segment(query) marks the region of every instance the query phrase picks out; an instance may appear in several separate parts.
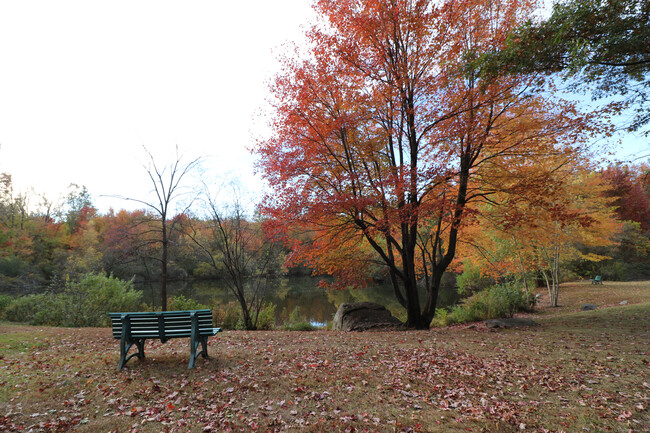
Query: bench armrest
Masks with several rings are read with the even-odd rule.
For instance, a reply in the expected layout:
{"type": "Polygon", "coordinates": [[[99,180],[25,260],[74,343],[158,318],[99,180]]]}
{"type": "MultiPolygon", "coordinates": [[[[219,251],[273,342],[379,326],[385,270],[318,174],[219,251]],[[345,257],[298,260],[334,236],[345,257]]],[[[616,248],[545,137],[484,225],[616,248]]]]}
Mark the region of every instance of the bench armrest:
{"type": "Polygon", "coordinates": [[[131,332],[131,323],[129,314],[124,313],[120,315],[120,319],[122,323],[122,328],[121,332],[122,334],[122,338],[123,340],[126,336],[130,336],[131,332]]]}

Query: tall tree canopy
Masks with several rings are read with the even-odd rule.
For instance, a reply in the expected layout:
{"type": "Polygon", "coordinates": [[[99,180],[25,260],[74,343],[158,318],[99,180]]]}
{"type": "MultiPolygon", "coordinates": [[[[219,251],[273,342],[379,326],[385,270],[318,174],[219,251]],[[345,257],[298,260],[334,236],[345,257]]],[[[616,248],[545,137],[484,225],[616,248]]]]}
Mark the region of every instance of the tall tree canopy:
{"type": "Polygon", "coordinates": [[[407,326],[427,329],[434,315],[442,275],[455,257],[458,239],[482,202],[491,201],[497,192],[507,192],[511,196],[541,195],[552,187],[553,177],[539,161],[552,154],[557,158],[574,154],[582,121],[569,103],[544,99],[530,91],[531,76],[511,75],[483,81],[471,60],[504,44],[510,31],[520,25],[535,5],[527,1],[463,0],[432,1],[422,0],[320,0],[314,5],[321,19],[308,33],[310,51],[287,61],[284,72],[277,77],[274,88],[277,101],[273,137],[259,144],[260,169],[272,188],[264,208],[279,230],[292,231],[299,227],[314,232],[313,242],[293,244],[293,257],[307,262],[319,272],[333,274],[341,286],[362,285],[370,262],[380,262],[386,269],[398,300],[407,312],[407,326]],[[417,285],[424,285],[427,294],[421,299],[417,285]]]}
{"type": "Polygon", "coordinates": [[[590,82],[595,85],[594,96],[624,95],[627,103],[635,108],[637,114],[628,127],[635,131],[650,122],[650,107],[648,97],[648,74],[650,70],[650,2],[646,0],[565,0],[556,3],[549,18],[539,21],[530,20],[513,30],[505,47],[488,54],[484,58],[487,75],[498,74],[508,71],[515,73],[537,71],[551,73],[563,71],[569,76],[582,73],[575,82],[576,88],[590,82]]]}

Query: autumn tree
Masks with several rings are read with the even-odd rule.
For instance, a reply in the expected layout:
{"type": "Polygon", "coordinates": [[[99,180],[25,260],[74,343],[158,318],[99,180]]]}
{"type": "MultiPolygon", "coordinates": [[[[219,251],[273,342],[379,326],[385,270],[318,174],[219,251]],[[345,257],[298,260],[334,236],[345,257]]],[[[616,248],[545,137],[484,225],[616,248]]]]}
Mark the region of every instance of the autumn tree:
{"type": "Polygon", "coordinates": [[[146,279],[151,279],[154,272],[149,270],[149,257],[159,257],[159,251],[155,227],[150,226],[156,221],[151,215],[142,209],[133,211],[121,210],[116,212],[111,208],[106,214],[96,217],[93,221],[93,225],[98,233],[98,245],[101,251],[103,266],[106,271],[126,280],[139,273],[146,279]]]}
{"type": "Polygon", "coordinates": [[[583,125],[570,104],[529,92],[533,75],[510,75],[483,81],[472,59],[503,45],[509,33],[534,7],[528,1],[423,1],[323,0],[315,2],[320,21],[307,34],[310,44],[308,52],[286,60],[284,72],[277,77],[274,87],[276,99],[273,136],[259,144],[260,169],[272,189],[263,208],[279,231],[314,230],[313,243],[294,242],[292,256],[301,258],[318,272],[336,275],[339,287],[362,285],[370,262],[379,261],[385,266],[398,301],[406,310],[408,327],[428,328],[434,315],[442,276],[454,258],[463,226],[498,192],[506,192],[514,198],[551,185],[554,178],[544,175],[542,165],[532,178],[521,168],[533,166],[539,155],[575,153],[578,126],[583,125]],[[425,287],[425,297],[420,300],[419,284],[425,287]]]}
{"type": "Polygon", "coordinates": [[[7,228],[12,228],[17,227],[22,228],[28,216],[28,198],[26,194],[16,194],[13,185],[12,176],[7,173],[0,173],[0,226],[7,228]]]}
{"type": "Polygon", "coordinates": [[[12,280],[21,276],[29,266],[33,243],[33,238],[29,232],[30,223],[30,216],[27,208],[28,198],[25,194],[15,194],[11,175],[7,173],[0,173],[0,285],[11,285],[10,281],[4,280],[12,280]]]}
{"type": "MultiPolygon", "coordinates": [[[[558,179],[541,197],[529,196],[511,206],[503,205],[507,200],[500,201],[500,205],[487,204],[463,241],[468,248],[464,248],[464,256],[482,269],[485,274],[497,277],[508,275],[518,275],[525,282],[527,276],[533,273],[541,276],[548,290],[550,306],[558,306],[563,267],[570,261],[579,260],[597,263],[609,258],[590,249],[612,245],[621,226],[616,217],[612,200],[605,196],[610,187],[599,175],[578,165],[564,164],[554,172],[558,179]]],[[[551,162],[555,167],[558,163],[551,162]]]]}
{"type": "Polygon", "coordinates": [[[639,223],[643,231],[650,234],[650,165],[641,163],[629,165],[619,164],[609,166],[601,172],[601,176],[611,185],[611,189],[605,194],[615,199],[614,204],[616,205],[618,214],[620,219],[626,221],[633,221],[639,223]]]}
{"type": "Polygon", "coordinates": [[[97,210],[93,205],[91,196],[87,188],[73,183],[69,185],[63,208],[63,219],[70,233],[69,253],[62,273],[74,280],[86,273],[103,271],[101,248],[99,244],[100,226],[94,222],[97,215],[97,210]]]}
{"type": "Polygon", "coordinates": [[[624,279],[644,279],[650,277],[650,168],[646,162],[639,164],[612,164],[599,173],[611,187],[605,195],[614,200],[617,215],[623,223],[623,229],[618,238],[617,248],[606,252],[614,258],[606,268],[609,277],[624,279]]]}
{"type": "MultiPolygon", "coordinates": [[[[155,258],[161,265],[161,294],[162,310],[167,311],[167,287],[169,256],[170,236],[177,227],[178,218],[174,217],[187,211],[189,203],[181,210],[175,208],[181,195],[187,195],[190,191],[184,187],[183,182],[187,175],[200,164],[201,159],[197,158],[185,163],[177,148],[174,160],[169,165],[159,166],[152,154],[145,148],[148,159],[148,164],[145,169],[153,187],[153,199],[147,200],[125,197],[120,198],[142,204],[155,218],[155,225],[148,230],[155,232],[155,242],[160,245],[160,255],[155,258]]],[[[149,244],[151,239],[144,241],[149,244]]]]}
{"type": "Polygon", "coordinates": [[[65,198],[64,211],[64,219],[69,228],[71,233],[75,232],[95,214],[96,210],[93,205],[91,195],[85,186],[71,183],[68,188],[68,192],[65,198]]]}

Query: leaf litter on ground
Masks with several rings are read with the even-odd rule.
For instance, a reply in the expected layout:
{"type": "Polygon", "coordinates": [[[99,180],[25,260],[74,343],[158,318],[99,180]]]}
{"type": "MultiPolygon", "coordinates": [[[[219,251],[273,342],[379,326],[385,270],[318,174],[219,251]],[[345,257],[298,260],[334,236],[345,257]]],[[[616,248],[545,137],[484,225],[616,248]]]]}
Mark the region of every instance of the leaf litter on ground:
{"type": "Polygon", "coordinates": [[[586,311],[541,309],[534,317],[542,326],[524,329],[492,331],[481,325],[440,328],[429,331],[356,333],[267,331],[261,332],[230,331],[209,340],[210,359],[198,361],[195,370],[186,370],[190,340],[147,341],[145,361],[132,360],[123,371],[115,370],[120,350],[109,329],[69,329],[0,325],[0,431],[56,432],[61,431],[199,432],[242,431],[410,431],[541,432],[603,431],[622,432],[650,430],[650,377],[650,302],[586,311]]]}

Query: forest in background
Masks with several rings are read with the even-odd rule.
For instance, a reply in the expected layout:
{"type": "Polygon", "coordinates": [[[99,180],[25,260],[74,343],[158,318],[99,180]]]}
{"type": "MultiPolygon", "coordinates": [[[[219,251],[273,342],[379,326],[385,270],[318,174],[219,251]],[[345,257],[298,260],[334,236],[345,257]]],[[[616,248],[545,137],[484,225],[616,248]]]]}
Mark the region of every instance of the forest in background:
{"type": "MultiPolygon", "coordinates": [[[[572,227],[568,225],[552,239],[543,215],[528,213],[539,225],[539,230],[523,230],[510,234],[493,224],[499,215],[490,213],[489,217],[478,219],[467,229],[469,239],[464,244],[454,269],[461,286],[472,290],[512,276],[525,275],[528,280],[543,281],[543,273],[550,273],[555,262],[546,254],[551,248],[560,247],[562,252],[558,262],[562,281],[603,275],[606,280],[633,280],[650,278],[650,173],[648,164],[633,165],[613,164],[573,182],[571,197],[580,197],[575,206],[588,207],[594,221],[587,227],[572,227]]],[[[42,196],[13,193],[10,174],[4,173],[1,178],[0,203],[0,286],[3,292],[19,295],[41,291],[46,287],[55,287],[67,280],[76,280],[84,274],[102,272],[127,280],[134,278],[143,281],[160,280],[160,217],[146,210],[111,210],[102,214],[93,206],[91,194],[84,186],[72,185],[62,201],[53,202],[42,196]]],[[[208,230],[212,221],[195,217],[189,208],[186,213],[173,216],[170,220],[176,224],[170,235],[169,277],[173,280],[225,278],[227,270],[222,266],[212,266],[204,251],[192,241],[191,233],[208,230]]],[[[268,272],[275,275],[309,275],[311,271],[308,266],[283,267],[288,249],[278,244],[279,253],[268,267],[268,272]]],[[[256,245],[261,245],[266,235],[262,229],[263,219],[253,216],[224,214],[227,221],[239,218],[258,239],[256,245]]],[[[379,280],[387,278],[385,269],[376,264],[367,277],[379,280]]],[[[217,244],[213,242],[211,254],[218,260],[220,255],[217,244]]],[[[248,248],[258,248],[251,243],[248,248]]]]}
{"type": "MultiPolygon", "coordinates": [[[[151,199],[126,198],[142,205],[142,210],[97,212],[85,187],[74,186],[60,206],[43,200],[33,209],[27,204],[36,198],[13,194],[10,175],[4,175],[2,230],[2,286],[22,292],[44,287],[56,291],[92,274],[112,275],[121,279],[160,280],[162,309],[167,309],[168,280],[223,279],[240,304],[245,327],[251,330],[264,306],[265,289],[276,275],[303,272],[334,277],[322,284],[342,289],[361,287],[371,280],[389,281],[399,304],[406,312],[406,327],[426,330],[439,311],[438,299],[444,281],[451,279],[467,297],[488,286],[510,284],[521,286],[527,300],[533,286],[546,286],[551,306],[558,306],[560,282],[578,278],[635,279],[648,276],[648,164],[602,164],[603,149],[594,149],[594,137],[607,141],[616,130],[641,131],[647,124],[647,4],[636,0],[596,3],[578,1],[556,4],[548,20],[529,21],[538,4],[527,1],[417,2],[406,0],[388,3],[319,0],[313,6],[319,18],[305,35],[305,46],[281,55],[282,68],[269,87],[273,97],[269,136],[258,139],[252,151],[257,155],[256,169],[269,189],[252,214],[236,197],[225,205],[204,187],[197,192],[180,181],[201,162],[180,160],[158,167],[152,157],[147,172],[154,188],[151,199]],[[583,92],[602,102],[597,108],[567,98],[567,90],[583,92]],[[620,126],[613,119],[630,109],[638,113],[628,125],[620,126]]],[[[503,285],[504,297],[519,297],[503,285]]]]}

